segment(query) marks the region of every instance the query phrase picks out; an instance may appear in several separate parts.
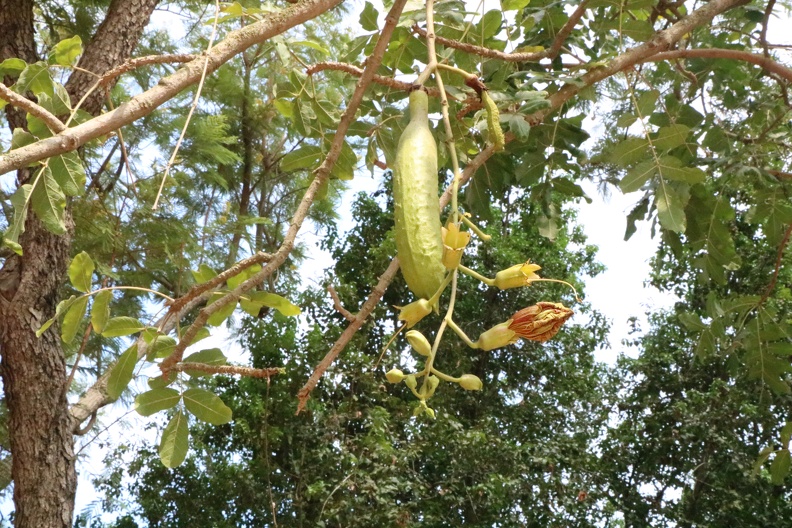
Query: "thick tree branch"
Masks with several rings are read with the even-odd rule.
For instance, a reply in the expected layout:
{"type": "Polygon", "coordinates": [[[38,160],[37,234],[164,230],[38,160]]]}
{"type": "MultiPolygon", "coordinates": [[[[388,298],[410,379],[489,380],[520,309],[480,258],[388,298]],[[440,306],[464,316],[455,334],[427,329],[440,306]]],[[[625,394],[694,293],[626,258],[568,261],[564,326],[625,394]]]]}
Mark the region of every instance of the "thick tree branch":
{"type": "Polygon", "coordinates": [[[364,94],[380,65],[406,0],[397,0],[391,9],[371,55],[367,59],[365,69],[341,118],[326,158],[314,172],[315,176],[305,193],[294,215],[290,226],[281,245],[266,267],[242,283],[235,289],[200,311],[195,321],[185,332],[171,355],[160,364],[163,374],[167,374],[170,368],[180,361],[186,348],[211,315],[230,303],[237,302],[242,295],[264,281],[286,261],[294,246],[297,235],[305,219],[319,189],[328,178],[340,154],[346,134],[363,99],[364,94]]]}
{"type": "Polygon", "coordinates": [[[64,131],[67,127],[57,117],[44,108],[32,101],[14,92],[0,82],[0,98],[29,113],[42,120],[53,132],[58,133],[64,131]]]}
{"type": "Polygon", "coordinates": [[[767,56],[752,53],[738,50],[714,48],[708,49],[684,49],[661,52],[640,62],[653,62],[678,59],[683,58],[699,58],[728,59],[748,62],[759,66],[769,72],[777,75],[792,83],[792,68],[787,67],[767,56]]]}
{"type": "MultiPolygon", "coordinates": [[[[204,66],[204,55],[187,64],[172,75],[164,78],[154,87],[131,99],[114,110],[54,136],[12,151],[0,157],[0,174],[33,164],[38,161],[74,150],[89,141],[109,133],[148,114],[200,79],[204,66]]],[[[304,0],[258,22],[232,32],[206,55],[208,62],[207,73],[212,73],[229,60],[246,49],[307,21],[340,4],[343,0],[304,0]]]]}

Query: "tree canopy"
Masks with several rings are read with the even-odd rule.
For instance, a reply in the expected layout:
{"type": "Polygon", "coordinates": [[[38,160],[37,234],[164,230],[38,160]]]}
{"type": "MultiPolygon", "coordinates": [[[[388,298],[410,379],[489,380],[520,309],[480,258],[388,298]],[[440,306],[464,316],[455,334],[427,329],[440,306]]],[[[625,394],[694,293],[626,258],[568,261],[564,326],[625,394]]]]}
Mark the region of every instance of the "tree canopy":
{"type": "MultiPolygon", "coordinates": [[[[790,421],[790,268],[787,247],[792,230],[790,128],[791,44],[775,40],[789,17],[789,1],[503,0],[497,5],[446,1],[345,4],[338,0],[216,3],[113,0],[107,2],[0,0],[0,102],[8,132],[0,138],[0,199],[4,211],[0,306],[3,389],[0,474],[13,493],[15,526],[71,526],[77,485],[75,447],[92,439],[108,405],[118,400],[157,427],[156,446],[135,437],[116,446],[98,483],[114,526],[406,525],[537,526],[766,526],[789,515],[790,421]],[[640,356],[605,366],[592,358],[607,337],[607,317],[585,303],[585,283],[603,268],[576,222],[575,203],[586,199],[583,182],[636,198],[626,219],[625,240],[645,221],[660,244],[648,282],[679,297],[674,308],[651,315],[651,328],[633,339],[640,356]],[[401,207],[420,196],[393,193],[405,167],[426,168],[428,155],[437,156],[438,196],[443,226],[442,289],[415,297],[408,261],[402,253],[428,247],[424,218],[407,217],[408,230],[399,225],[401,207]],[[428,141],[405,151],[398,141],[411,133],[407,99],[416,91],[428,94],[428,141]],[[301,235],[313,229],[334,263],[325,277],[306,277],[299,265],[315,251],[301,235]],[[252,364],[229,364],[225,350],[200,346],[199,340],[230,331],[249,353],[252,364]],[[380,184],[375,195],[359,195],[351,212],[339,206],[344,191],[369,174],[380,184]]],[[[82,511],[77,524],[101,526],[102,520],[82,511]]],[[[434,199],[434,182],[409,187],[434,199]]]]}

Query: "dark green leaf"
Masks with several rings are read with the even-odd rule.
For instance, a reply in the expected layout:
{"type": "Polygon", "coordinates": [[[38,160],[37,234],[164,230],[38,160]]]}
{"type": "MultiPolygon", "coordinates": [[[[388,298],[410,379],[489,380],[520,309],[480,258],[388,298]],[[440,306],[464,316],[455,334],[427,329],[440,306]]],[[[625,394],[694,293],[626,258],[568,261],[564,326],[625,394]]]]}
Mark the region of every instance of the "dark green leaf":
{"type": "Polygon", "coordinates": [[[783,449],[775,452],[775,456],[770,468],[771,480],[772,483],[779,486],[783,484],[790,470],[790,453],[789,449],[783,449]]]}
{"type": "Polygon", "coordinates": [[[681,233],[685,232],[686,226],[686,219],[682,202],[674,189],[666,182],[661,181],[656,191],[656,205],[658,213],[658,217],[663,228],[671,230],[675,232],[681,233]]]}
{"type": "Polygon", "coordinates": [[[359,21],[362,28],[366,31],[376,31],[378,28],[378,12],[370,2],[366,2],[363,10],[360,16],[359,21]]]}
{"type": "Polygon", "coordinates": [[[283,157],[280,164],[281,171],[292,171],[304,169],[312,169],[317,167],[322,155],[321,147],[313,145],[304,145],[283,157]]]}
{"type": "MultiPolygon", "coordinates": [[[[224,365],[227,363],[227,359],[220,348],[213,348],[211,349],[205,349],[191,354],[185,358],[184,357],[183,363],[202,363],[212,365],[224,365]]],[[[189,375],[195,377],[209,376],[212,374],[201,371],[184,369],[184,372],[189,375]]]]}
{"type": "Polygon", "coordinates": [[[34,187],[30,196],[30,205],[32,209],[48,230],[57,235],[66,234],[65,215],[66,198],[60,187],[53,177],[51,170],[48,165],[41,170],[34,187]]]}

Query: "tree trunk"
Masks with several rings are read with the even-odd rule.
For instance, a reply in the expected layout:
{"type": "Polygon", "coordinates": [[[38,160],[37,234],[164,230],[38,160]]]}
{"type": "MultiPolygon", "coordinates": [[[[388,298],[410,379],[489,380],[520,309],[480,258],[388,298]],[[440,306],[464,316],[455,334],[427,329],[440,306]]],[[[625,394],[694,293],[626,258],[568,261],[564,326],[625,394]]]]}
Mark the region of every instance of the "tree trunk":
{"type": "MultiPolygon", "coordinates": [[[[9,435],[12,458],[12,479],[14,484],[15,526],[29,528],[70,528],[72,521],[77,481],[75,468],[73,426],[66,397],[67,369],[57,324],[38,338],[35,333],[42,323],[54,316],[71,251],[71,235],[53,235],[29,211],[25,232],[20,239],[24,255],[8,257],[0,273],[0,342],[2,357],[0,366],[9,418],[9,435]]],[[[129,58],[158,0],[112,0],[106,16],[84,53],[79,66],[100,75],[129,58]]],[[[19,57],[29,63],[36,60],[33,27],[33,0],[0,0],[0,59],[19,57]]],[[[79,100],[94,84],[96,77],[76,70],[66,85],[74,101],[79,100]]],[[[104,93],[97,93],[87,99],[83,107],[96,116],[101,110],[104,93]]],[[[9,110],[7,114],[11,128],[25,126],[24,112],[9,110]]],[[[68,207],[66,214],[68,233],[73,229],[68,207]]],[[[20,182],[27,179],[26,170],[17,176],[20,182]]]]}
{"type": "Polygon", "coordinates": [[[3,292],[11,297],[10,301],[0,301],[0,316],[3,326],[0,342],[2,349],[2,376],[9,417],[9,432],[12,457],[12,477],[14,485],[15,523],[16,527],[70,527],[72,518],[77,480],[73,450],[74,441],[66,396],[66,365],[56,324],[39,338],[34,334],[37,328],[54,315],[58,292],[69,261],[70,236],[52,236],[34,215],[30,214],[21,241],[24,253],[23,258],[13,257],[21,269],[17,291],[3,292]]]}

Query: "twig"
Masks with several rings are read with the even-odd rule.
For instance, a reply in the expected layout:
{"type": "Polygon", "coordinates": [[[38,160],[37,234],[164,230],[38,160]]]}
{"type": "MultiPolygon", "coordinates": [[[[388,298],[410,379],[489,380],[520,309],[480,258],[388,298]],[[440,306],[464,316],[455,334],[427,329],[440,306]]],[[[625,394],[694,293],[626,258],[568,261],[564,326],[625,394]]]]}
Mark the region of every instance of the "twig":
{"type": "Polygon", "coordinates": [[[355,316],[350,312],[344,308],[338,295],[335,289],[332,285],[328,285],[327,290],[330,294],[332,298],[335,309],[346,319],[351,322],[355,320],[355,316]]]}
{"type": "Polygon", "coordinates": [[[202,363],[196,363],[188,362],[186,363],[178,363],[172,366],[169,370],[182,372],[187,371],[199,371],[214,374],[222,374],[237,375],[254,378],[265,378],[269,379],[271,376],[284,373],[284,368],[256,368],[233,365],[214,365],[202,363]]]}
{"type": "Polygon", "coordinates": [[[151,55],[129,59],[120,65],[109,70],[100,77],[99,86],[106,86],[116,78],[123,74],[146,65],[182,63],[190,62],[200,57],[200,55],[188,54],[175,54],[171,55],[151,55]]]}
{"type": "Polygon", "coordinates": [[[205,59],[201,75],[192,104],[187,114],[185,122],[175,146],[165,168],[164,174],[153,204],[152,209],[156,211],[165,184],[185,136],[192,117],[200,99],[203,87],[207,74],[209,62],[209,55],[217,35],[217,29],[220,11],[219,0],[215,0],[215,15],[211,33],[208,42],[206,51],[204,55],[205,59]]]}
{"type": "MultiPolygon", "coordinates": [[[[537,61],[547,58],[553,59],[558,56],[565,41],[569,36],[577,23],[585,13],[589,0],[583,0],[572,14],[556,36],[551,47],[539,52],[524,52],[508,53],[458,41],[438,36],[435,37],[436,42],[445,46],[476,55],[500,60],[508,62],[530,62],[537,61]]],[[[411,30],[423,38],[427,38],[427,31],[415,24],[411,30]]]]}
{"type": "Polygon", "coordinates": [[[57,117],[41,106],[25,97],[14,92],[0,82],[0,97],[15,106],[39,118],[55,133],[59,133],[67,129],[67,128],[57,117]]]}
{"type": "Polygon", "coordinates": [[[759,40],[763,48],[765,57],[769,58],[770,56],[769,49],[767,41],[767,34],[769,23],[770,18],[776,2],[776,0],[769,0],[767,5],[765,9],[759,40]]]}

